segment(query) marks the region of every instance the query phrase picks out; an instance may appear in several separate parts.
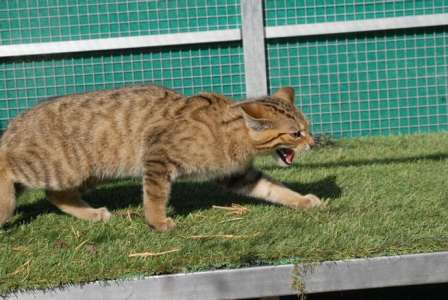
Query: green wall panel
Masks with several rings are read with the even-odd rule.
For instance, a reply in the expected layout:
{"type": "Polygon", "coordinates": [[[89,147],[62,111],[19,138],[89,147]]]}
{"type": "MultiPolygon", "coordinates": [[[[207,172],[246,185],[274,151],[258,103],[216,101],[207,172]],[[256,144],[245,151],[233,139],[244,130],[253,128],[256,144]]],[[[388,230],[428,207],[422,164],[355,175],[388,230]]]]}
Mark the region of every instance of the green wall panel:
{"type": "Polygon", "coordinates": [[[234,43],[220,46],[214,45],[198,47],[190,47],[159,49],[87,53],[67,56],[36,57],[15,59],[4,59],[0,64],[0,129],[6,128],[8,120],[14,117],[23,110],[32,106],[41,100],[53,96],[84,92],[102,89],[107,89],[145,82],[151,82],[172,88],[187,95],[192,95],[202,91],[212,91],[224,94],[237,99],[241,99],[245,93],[244,78],[244,70],[241,44],[234,43]]]}
{"type": "Polygon", "coordinates": [[[236,28],[240,25],[240,5],[239,0],[170,0],[164,1],[116,0],[0,0],[0,36],[1,44],[13,44],[101,38],[186,32],[236,28]]]}
{"type": "Polygon", "coordinates": [[[269,87],[271,91],[283,86],[292,86],[296,88],[298,104],[312,121],[313,132],[341,136],[379,135],[413,133],[448,130],[448,27],[436,30],[412,30],[314,38],[300,38],[284,40],[273,40],[268,43],[268,53],[269,87]]]}
{"type": "Polygon", "coordinates": [[[316,23],[354,20],[378,18],[407,16],[444,13],[448,13],[448,0],[349,0],[264,0],[265,14],[265,22],[267,26],[288,25],[316,23]]]}

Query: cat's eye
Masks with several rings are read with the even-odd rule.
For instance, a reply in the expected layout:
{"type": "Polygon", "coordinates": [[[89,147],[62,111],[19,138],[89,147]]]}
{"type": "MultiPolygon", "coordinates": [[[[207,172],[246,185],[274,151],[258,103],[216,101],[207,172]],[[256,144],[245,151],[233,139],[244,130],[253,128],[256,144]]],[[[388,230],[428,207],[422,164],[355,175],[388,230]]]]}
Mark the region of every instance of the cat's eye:
{"type": "Polygon", "coordinates": [[[300,131],[297,131],[290,133],[290,135],[296,138],[298,138],[302,137],[302,132],[300,131]]]}

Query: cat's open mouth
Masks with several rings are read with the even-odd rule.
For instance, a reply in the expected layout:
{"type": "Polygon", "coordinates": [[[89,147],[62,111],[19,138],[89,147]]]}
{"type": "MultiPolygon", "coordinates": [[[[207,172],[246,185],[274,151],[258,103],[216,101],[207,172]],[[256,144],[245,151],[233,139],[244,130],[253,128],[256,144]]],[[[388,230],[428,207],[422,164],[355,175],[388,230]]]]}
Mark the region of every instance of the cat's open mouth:
{"type": "Polygon", "coordinates": [[[293,163],[294,156],[295,154],[294,150],[286,148],[279,148],[281,149],[277,149],[276,152],[278,156],[285,164],[289,166],[290,165],[293,163]]]}

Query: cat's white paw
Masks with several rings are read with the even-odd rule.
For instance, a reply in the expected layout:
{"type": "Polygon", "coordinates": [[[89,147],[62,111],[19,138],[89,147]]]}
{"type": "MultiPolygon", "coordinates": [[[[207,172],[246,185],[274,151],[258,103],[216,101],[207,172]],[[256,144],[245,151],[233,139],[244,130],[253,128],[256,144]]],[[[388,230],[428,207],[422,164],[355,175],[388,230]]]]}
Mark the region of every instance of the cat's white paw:
{"type": "Polygon", "coordinates": [[[93,221],[97,221],[108,222],[110,219],[112,215],[108,210],[106,207],[103,207],[95,209],[94,217],[92,219],[93,221]]]}
{"type": "Polygon", "coordinates": [[[318,197],[313,194],[308,194],[304,196],[305,198],[309,199],[310,202],[309,203],[308,208],[318,207],[322,205],[322,201],[318,197]]]}
{"type": "Polygon", "coordinates": [[[171,218],[166,218],[163,220],[158,221],[154,222],[151,222],[150,224],[155,230],[163,232],[163,231],[167,231],[172,229],[175,228],[176,225],[173,219],[171,218]]]}

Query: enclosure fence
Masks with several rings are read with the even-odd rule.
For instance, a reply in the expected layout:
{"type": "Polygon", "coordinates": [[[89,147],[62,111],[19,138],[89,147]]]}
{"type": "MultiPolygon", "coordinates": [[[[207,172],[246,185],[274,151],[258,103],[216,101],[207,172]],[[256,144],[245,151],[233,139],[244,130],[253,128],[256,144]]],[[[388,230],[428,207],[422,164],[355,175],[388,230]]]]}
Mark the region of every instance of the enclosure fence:
{"type": "Polygon", "coordinates": [[[448,131],[448,0],[403,0],[389,1],[367,0],[184,0],[149,1],[135,0],[1,0],[0,5],[0,129],[5,129],[9,120],[25,109],[48,97],[106,89],[147,82],[159,84],[189,95],[204,91],[213,91],[238,99],[271,93],[283,85],[296,88],[296,103],[312,121],[312,132],[340,137],[448,131]]]}

